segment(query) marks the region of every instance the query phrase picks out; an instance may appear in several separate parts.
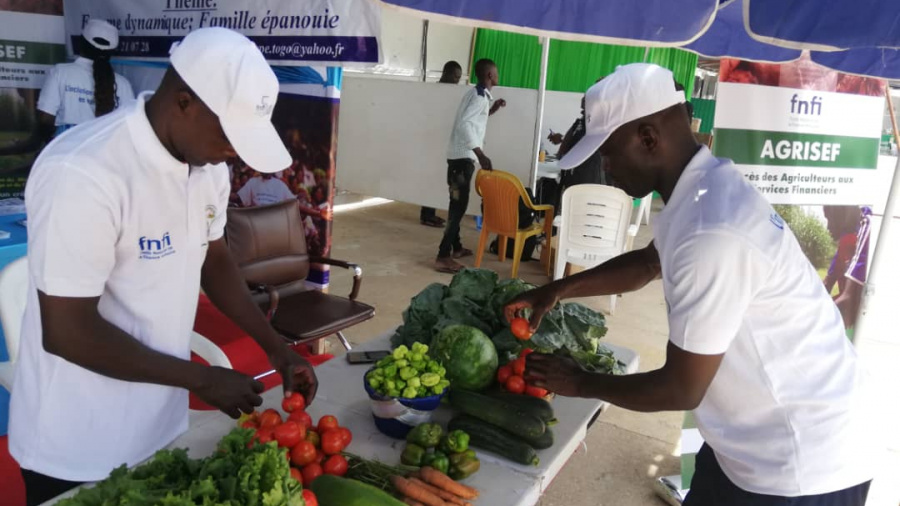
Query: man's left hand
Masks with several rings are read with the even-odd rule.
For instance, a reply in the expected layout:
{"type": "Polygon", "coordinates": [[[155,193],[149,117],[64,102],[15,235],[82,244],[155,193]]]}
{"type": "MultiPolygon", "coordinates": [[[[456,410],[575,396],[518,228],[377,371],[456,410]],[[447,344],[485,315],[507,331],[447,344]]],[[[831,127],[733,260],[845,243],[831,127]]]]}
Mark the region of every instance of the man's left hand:
{"type": "Polygon", "coordinates": [[[495,101],[495,106],[498,108],[506,107],[507,103],[504,98],[503,100],[502,98],[495,101]]]}
{"type": "Polygon", "coordinates": [[[289,397],[294,391],[303,395],[307,404],[311,404],[317,392],[318,382],[313,366],[305,359],[286,346],[280,352],[270,358],[271,365],[282,375],[285,397],[289,397]]]}
{"type": "Polygon", "coordinates": [[[587,374],[573,359],[566,357],[536,353],[527,355],[524,378],[529,384],[540,388],[544,388],[559,395],[570,397],[577,397],[581,395],[581,382],[585,379],[587,374]]]}

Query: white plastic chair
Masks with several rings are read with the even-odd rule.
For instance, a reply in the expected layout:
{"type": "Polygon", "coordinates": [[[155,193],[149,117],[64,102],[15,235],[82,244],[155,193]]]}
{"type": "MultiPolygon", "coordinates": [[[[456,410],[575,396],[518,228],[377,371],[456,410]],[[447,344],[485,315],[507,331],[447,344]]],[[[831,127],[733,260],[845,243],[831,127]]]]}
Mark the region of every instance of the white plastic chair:
{"type": "Polygon", "coordinates": [[[12,391],[16,361],[18,357],[20,332],[26,304],[29,284],[27,257],[23,257],[8,264],[0,273],[0,324],[3,330],[8,357],[8,361],[0,362],[0,384],[8,391],[12,391]]]}
{"type": "MultiPolygon", "coordinates": [[[[558,236],[558,245],[554,273],[554,280],[563,278],[568,263],[589,269],[625,252],[628,242],[627,236],[637,233],[637,227],[629,225],[633,211],[633,200],[622,190],[604,185],[583,184],[570,187],[563,194],[558,236]]],[[[617,294],[610,297],[610,314],[614,313],[616,304],[617,294]]]]}
{"type": "MultiPolygon", "coordinates": [[[[29,288],[29,278],[27,257],[23,257],[12,262],[0,272],[0,320],[5,338],[5,342],[9,360],[4,362],[0,362],[0,385],[8,391],[12,390],[16,362],[18,357],[21,329],[29,288]]],[[[210,340],[199,334],[192,332],[190,347],[192,351],[212,365],[228,368],[232,368],[230,361],[224,352],[210,340]]]]}

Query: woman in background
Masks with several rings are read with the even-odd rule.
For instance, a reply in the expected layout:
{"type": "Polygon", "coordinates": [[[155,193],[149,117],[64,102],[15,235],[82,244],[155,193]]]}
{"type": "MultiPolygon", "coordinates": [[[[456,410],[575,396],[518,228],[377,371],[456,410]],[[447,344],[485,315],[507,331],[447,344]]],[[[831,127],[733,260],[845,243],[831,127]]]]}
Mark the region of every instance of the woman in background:
{"type": "Polygon", "coordinates": [[[100,19],[91,19],[85,26],[77,48],[79,56],[74,62],[56,65],[50,72],[43,86],[37,106],[39,113],[39,122],[46,126],[55,126],[54,136],[74,126],[108,113],[134,100],[134,94],[131,86],[126,78],[114,72],[110,62],[111,55],[118,45],[118,32],[114,26],[100,19]]]}

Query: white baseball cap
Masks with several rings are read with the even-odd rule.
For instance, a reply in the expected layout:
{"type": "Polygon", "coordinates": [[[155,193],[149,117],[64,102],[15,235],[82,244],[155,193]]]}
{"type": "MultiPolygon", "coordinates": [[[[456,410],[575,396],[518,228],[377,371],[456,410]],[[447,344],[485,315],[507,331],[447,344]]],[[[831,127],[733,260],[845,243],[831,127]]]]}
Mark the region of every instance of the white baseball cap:
{"type": "Polygon", "coordinates": [[[684,92],[675,90],[675,81],[671,71],[655,64],[636,63],[618,67],[615,72],[592,86],[585,95],[585,135],[557,164],[562,169],[569,169],[579,166],[599,149],[615,130],[627,123],[656,113],[686,101],[684,92]]]}
{"type": "Polygon", "coordinates": [[[82,35],[91,45],[100,50],[110,50],[114,49],[118,46],[119,40],[118,30],[111,24],[101,19],[95,18],[91,18],[83,28],[82,35]]]}
{"type": "Polygon", "coordinates": [[[170,52],[170,62],[181,78],[218,118],[226,137],[242,160],[255,170],[265,173],[279,172],[291,165],[292,159],[271,122],[271,117],[279,92],[278,80],[256,45],[242,34],[225,28],[214,27],[198,29],[190,33],[181,41],[172,45],[170,52]]]}

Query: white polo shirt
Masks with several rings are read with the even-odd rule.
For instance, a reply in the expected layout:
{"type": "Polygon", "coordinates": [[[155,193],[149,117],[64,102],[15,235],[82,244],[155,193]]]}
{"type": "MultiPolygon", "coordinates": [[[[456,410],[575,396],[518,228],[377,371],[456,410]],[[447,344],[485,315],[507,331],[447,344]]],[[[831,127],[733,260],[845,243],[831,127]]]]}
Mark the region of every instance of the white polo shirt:
{"type": "MultiPolygon", "coordinates": [[[[79,56],[74,62],[54,66],[47,75],[39,97],[37,108],[46,113],[55,116],[55,125],[76,125],[95,118],[94,103],[94,90],[93,61],[79,56]]],[[[126,107],[134,100],[134,93],[128,80],[120,74],[115,74],[116,92],[119,108],[126,107]]]]}
{"type": "Polygon", "coordinates": [[[478,160],[472,149],[483,147],[487,123],[493,98],[489,90],[479,85],[470,89],[463,97],[457,111],[447,153],[447,160],[465,159],[478,160]]]}
{"type": "Polygon", "coordinates": [[[296,198],[287,185],[280,179],[273,177],[267,179],[263,177],[254,177],[247,181],[247,183],[238,191],[238,195],[245,206],[261,206],[273,204],[296,198]]]}
{"type": "Polygon", "coordinates": [[[100,375],[44,351],[37,290],[59,297],[98,297],[101,316],[152,349],[186,360],[190,359],[190,340],[200,288],[200,273],[210,241],[223,237],[229,191],[228,169],[224,164],[191,168],[173,158],[156,137],[143,109],[148,94],[142,94],[135,103],[59,136],[42,152],[31,172],[25,194],[29,222],[28,253],[31,285],[21,335],[21,347],[12,394],[9,444],[11,454],[23,468],[65,480],[92,481],[104,478],[117,466],[139,464],[188,428],[188,391],[178,388],[122,381],[100,375]]]}
{"type": "Polygon", "coordinates": [[[697,354],[725,354],[721,366],[694,413],[700,433],[713,450],[725,474],[740,488],[756,493],[784,496],[820,494],[851,487],[872,478],[875,446],[871,391],[854,349],[845,334],[840,314],[789,228],[758,191],[735,168],[730,160],[717,159],[703,146],[682,174],[673,193],[654,225],[655,245],[659,252],[669,317],[670,342],[682,349],[697,354]]]}

